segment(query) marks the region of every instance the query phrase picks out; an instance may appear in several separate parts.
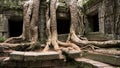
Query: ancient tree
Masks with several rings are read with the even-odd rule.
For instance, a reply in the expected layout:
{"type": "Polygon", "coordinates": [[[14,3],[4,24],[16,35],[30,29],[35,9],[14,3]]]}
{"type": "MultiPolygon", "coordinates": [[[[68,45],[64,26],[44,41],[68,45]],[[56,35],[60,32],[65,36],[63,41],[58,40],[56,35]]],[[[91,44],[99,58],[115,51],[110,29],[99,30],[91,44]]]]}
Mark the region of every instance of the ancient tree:
{"type": "MultiPolygon", "coordinates": [[[[46,15],[46,21],[45,25],[46,29],[45,29],[47,38],[43,37],[43,38],[47,39],[43,41],[47,42],[43,44],[45,44],[45,48],[43,50],[44,52],[49,50],[51,45],[52,47],[53,45],[54,50],[60,52],[60,54],[62,49],[66,49],[71,50],[71,49],[81,51],[80,47],[81,48],[83,46],[88,46],[86,45],[93,46],[104,47],[115,46],[120,44],[120,40],[113,40],[100,42],[96,41],[89,41],[86,39],[81,38],[76,35],[77,33],[80,34],[82,36],[84,33],[84,25],[82,21],[81,23],[81,16],[79,16],[79,7],[77,5],[77,0],[67,0],[66,5],[67,3],[68,10],[70,11],[71,19],[70,32],[66,41],[67,42],[63,42],[59,40],[58,39],[57,26],[56,15],[56,11],[58,7],[59,3],[58,0],[50,0],[49,4],[47,4],[46,15]],[[77,28],[80,31],[78,32],[77,32],[77,28]],[[79,28],[78,26],[79,24],[79,28]]],[[[40,47],[41,47],[40,38],[42,38],[38,35],[43,32],[39,32],[40,28],[39,27],[40,25],[38,24],[40,16],[39,14],[41,9],[40,10],[40,6],[41,0],[28,0],[24,5],[24,12],[23,10],[24,15],[23,30],[21,36],[17,37],[12,37],[8,39],[3,43],[0,44],[1,47],[12,49],[18,49],[18,50],[22,48],[22,50],[30,50],[37,46],[40,47]]]]}

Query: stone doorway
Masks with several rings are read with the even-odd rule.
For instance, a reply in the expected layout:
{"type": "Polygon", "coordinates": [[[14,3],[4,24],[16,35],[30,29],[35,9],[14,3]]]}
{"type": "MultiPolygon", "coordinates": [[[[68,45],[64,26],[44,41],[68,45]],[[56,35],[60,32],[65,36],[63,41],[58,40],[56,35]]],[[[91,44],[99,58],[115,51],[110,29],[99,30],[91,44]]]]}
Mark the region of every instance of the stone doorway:
{"type": "Polygon", "coordinates": [[[8,21],[8,25],[9,29],[8,27],[9,33],[9,37],[16,37],[21,35],[22,34],[22,30],[23,22],[22,18],[16,17],[11,17],[8,21]]]}
{"type": "Polygon", "coordinates": [[[70,31],[70,20],[68,19],[57,19],[57,30],[58,34],[68,34],[70,31]]]}
{"type": "Polygon", "coordinates": [[[89,23],[90,29],[91,27],[91,32],[99,32],[99,22],[98,13],[97,13],[93,15],[89,15],[88,17],[89,23]]]}

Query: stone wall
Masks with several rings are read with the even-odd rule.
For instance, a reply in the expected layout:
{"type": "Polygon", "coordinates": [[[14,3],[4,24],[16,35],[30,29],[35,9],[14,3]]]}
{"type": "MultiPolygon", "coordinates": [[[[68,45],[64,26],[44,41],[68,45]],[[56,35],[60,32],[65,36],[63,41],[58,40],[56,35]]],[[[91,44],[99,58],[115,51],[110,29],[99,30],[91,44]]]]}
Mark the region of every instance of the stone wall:
{"type": "Polygon", "coordinates": [[[0,0],[0,38],[1,36],[7,38],[5,37],[9,37],[8,23],[8,20],[12,17],[13,19],[13,16],[15,20],[16,17],[14,16],[21,17],[23,16],[23,5],[26,0],[0,0]]]}
{"type": "Polygon", "coordinates": [[[21,8],[22,10],[22,5],[25,3],[23,2],[27,0],[0,0],[0,5],[1,9],[20,9],[21,8]]]}
{"type": "Polygon", "coordinates": [[[115,5],[116,9],[115,10],[115,30],[116,38],[119,39],[120,39],[120,0],[116,0],[115,5]]]}
{"type": "MultiPolygon", "coordinates": [[[[98,13],[99,27],[99,31],[98,32],[100,33],[109,35],[112,39],[118,39],[119,36],[118,36],[120,33],[120,26],[119,28],[120,24],[120,20],[119,22],[120,18],[120,1],[118,0],[96,0],[95,2],[86,4],[85,6],[84,4],[86,14],[87,16],[92,15],[96,13],[97,12],[98,13]]],[[[90,30],[88,30],[89,27],[91,23],[88,21],[87,23],[85,20],[86,25],[88,25],[86,28],[86,30],[89,34],[90,30]]],[[[89,17],[85,17],[87,18],[89,17]]]]}

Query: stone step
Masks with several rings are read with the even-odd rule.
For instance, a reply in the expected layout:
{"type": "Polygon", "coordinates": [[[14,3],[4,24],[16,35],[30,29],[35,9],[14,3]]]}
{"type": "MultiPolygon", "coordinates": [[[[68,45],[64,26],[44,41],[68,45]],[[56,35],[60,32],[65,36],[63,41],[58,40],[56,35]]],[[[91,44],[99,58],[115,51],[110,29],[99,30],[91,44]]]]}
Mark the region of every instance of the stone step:
{"type": "Polygon", "coordinates": [[[60,59],[59,57],[59,53],[54,51],[46,52],[25,52],[15,51],[11,53],[10,54],[10,60],[23,61],[36,61],[43,60],[47,60],[60,59]]]}
{"type": "Polygon", "coordinates": [[[88,40],[97,41],[104,41],[108,40],[113,39],[112,35],[107,35],[97,32],[92,32],[85,34],[85,38],[86,36],[88,40]]]}
{"type": "Polygon", "coordinates": [[[32,61],[19,61],[11,60],[10,57],[3,57],[5,58],[1,57],[0,58],[0,68],[63,68],[64,64],[64,60],[59,59],[61,60],[58,59],[48,60],[32,61]]]}
{"type": "Polygon", "coordinates": [[[92,52],[91,51],[83,53],[83,57],[94,60],[106,63],[113,65],[118,66],[120,67],[120,56],[112,55],[99,53],[97,52],[92,52]]]}
{"type": "Polygon", "coordinates": [[[103,63],[98,61],[90,60],[92,59],[80,58],[76,58],[75,61],[77,61],[79,63],[79,67],[82,68],[117,68],[108,64],[103,63]]]}
{"type": "Polygon", "coordinates": [[[6,50],[2,49],[4,50],[0,52],[0,57],[8,57],[9,55],[12,51],[10,50],[6,50]]]}
{"type": "Polygon", "coordinates": [[[35,61],[18,61],[10,60],[10,58],[8,57],[4,58],[6,57],[4,57],[0,58],[1,63],[0,61],[0,68],[9,68],[7,67],[13,68],[17,68],[15,67],[20,68],[118,68],[116,67],[111,66],[111,65],[96,61],[84,58],[76,58],[75,61],[77,62],[71,63],[70,61],[70,64],[67,63],[62,60],[55,60],[57,59],[53,60],[49,60],[35,61]]]}
{"type": "Polygon", "coordinates": [[[68,50],[68,51],[64,49],[62,49],[63,53],[64,53],[68,56],[66,57],[72,58],[76,58],[80,57],[80,52],[76,50],[68,50]]]}

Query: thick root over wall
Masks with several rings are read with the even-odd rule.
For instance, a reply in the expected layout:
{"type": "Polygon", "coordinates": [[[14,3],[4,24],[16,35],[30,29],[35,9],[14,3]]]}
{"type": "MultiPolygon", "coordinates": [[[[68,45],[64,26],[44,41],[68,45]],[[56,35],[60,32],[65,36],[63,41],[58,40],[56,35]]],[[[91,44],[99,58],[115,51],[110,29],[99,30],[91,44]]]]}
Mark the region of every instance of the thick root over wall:
{"type": "MultiPolygon", "coordinates": [[[[120,46],[120,40],[113,40],[100,42],[96,41],[81,40],[81,39],[77,37],[76,32],[76,27],[77,23],[79,23],[84,24],[79,21],[78,12],[76,11],[77,9],[77,0],[69,0],[67,3],[68,9],[69,7],[71,17],[71,21],[70,32],[67,40],[65,41],[67,42],[62,42],[59,40],[58,39],[57,27],[56,16],[56,10],[58,6],[58,0],[51,0],[50,5],[51,6],[47,5],[46,20],[46,32],[47,30],[46,34],[48,39],[47,39],[45,47],[43,50],[45,52],[49,50],[51,45],[53,46],[55,51],[60,52],[58,53],[62,54],[61,49],[68,48],[66,49],[72,50],[70,49],[81,51],[80,47],[90,45],[92,45],[100,47],[107,47],[116,46],[120,46]],[[49,13],[50,11],[50,16],[49,17],[49,13]],[[50,7],[50,10],[49,9],[50,7]]],[[[37,44],[38,40],[38,25],[39,27],[38,22],[39,14],[40,0],[30,0],[24,4],[24,17],[23,30],[22,35],[18,37],[14,37],[7,39],[4,43],[0,43],[0,47],[6,48],[10,49],[23,48],[23,50],[31,49],[37,45],[41,46],[39,45],[41,44],[37,44]]],[[[81,31],[83,27],[83,26],[82,24],[81,27],[81,31]]]]}

